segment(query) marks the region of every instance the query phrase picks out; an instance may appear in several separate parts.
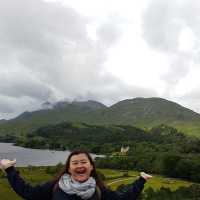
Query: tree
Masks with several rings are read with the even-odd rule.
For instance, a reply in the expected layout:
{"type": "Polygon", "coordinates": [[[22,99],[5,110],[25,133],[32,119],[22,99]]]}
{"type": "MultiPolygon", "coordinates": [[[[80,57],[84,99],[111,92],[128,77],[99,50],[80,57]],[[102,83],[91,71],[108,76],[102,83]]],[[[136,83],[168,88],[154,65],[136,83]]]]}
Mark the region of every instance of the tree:
{"type": "Polygon", "coordinates": [[[176,177],[177,173],[176,168],[177,170],[176,166],[177,168],[177,164],[181,158],[179,155],[166,154],[166,156],[165,154],[162,160],[162,173],[168,176],[172,177],[176,177]]]}

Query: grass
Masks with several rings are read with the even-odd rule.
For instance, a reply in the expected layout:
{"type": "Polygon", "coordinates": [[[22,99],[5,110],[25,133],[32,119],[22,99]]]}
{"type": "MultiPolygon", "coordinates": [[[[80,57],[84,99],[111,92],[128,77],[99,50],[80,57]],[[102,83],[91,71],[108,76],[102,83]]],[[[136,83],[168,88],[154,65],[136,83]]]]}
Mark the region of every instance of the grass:
{"type": "MultiPolygon", "coordinates": [[[[127,175],[127,171],[118,170],[104,169],[97,169],[102,173],[103,173],[106,178],[106,182],[109,187],[114,190],[120,185],[123,184],[129,184],[131,183],[138,177],[139,173],[135,171],[128,171],[128,176],[124,176],[127,175]]],[[[170,188],[172,191],[175,190],[180,187],[188,187],[193,183],[182,180],[167,178],[160,176],[154,175],[154,177],[145,184],[145,189],[149,188],[147,187],[152,187],[153,189],[158,190],[162,187],[170,188]]],[[[47,181],[52,179],[52,175],[47,174],[46,172],[46,168],[44,167],[30,167],[28,168],[20,168],[19,170],[21,175],[25,180],[33,185],[47,181]]],[[[10,187],[5,176],[1,171],[0,176],[0,188],[1,200],[20,200],[21,198],[16,195],[15,192],[10,189],[10,187]]]]}
{"type": "MultiPolygon", "coordinates": [[[[52,176],[47,174],[46,175],[45,168],[43,167],[35,167],[33,168],[20,168],[20,170],[19,170],[21,175],[25,180],[33,185],[44,182],[50,180],[51,180],[52,176]]],[[[3,174],[1,171],[0,178],[0,188],[1,200],[20,200],[23,199],[19,197],[10,187],[8,183],[7,178],[3,174]]]]}
{"type": "MultiPolygon", "coordinates": [[[[101,169],[101,172],[105,175],[107,180],[106,181],[107,184],[111,189],[116,190],[116,189],[119,185],[124,184],[124,185],[132,183],[135,179],[136,180],[139,174],[138,172],[134,171],[128,171],[128,177],[123,177],[124,172],[122,171],[106,169],[101,169]],[[114,183],[111,183],[115,181],[118,181],[114,183]],[[120,176],[121,174],[121,178],[120,176]]],[[[159,190],[161,187],[165,187],[168,188],[173,191],[179,188],[180,187],[189,187],[189,186],[194,183],[191,182],[178,179],[174,179],[160,176],[156,175],[153,175],[153,178],[148,181],[145,185],[145,189],[149,188],[147,187],[151,187],[155,190],[159,190]]]]}

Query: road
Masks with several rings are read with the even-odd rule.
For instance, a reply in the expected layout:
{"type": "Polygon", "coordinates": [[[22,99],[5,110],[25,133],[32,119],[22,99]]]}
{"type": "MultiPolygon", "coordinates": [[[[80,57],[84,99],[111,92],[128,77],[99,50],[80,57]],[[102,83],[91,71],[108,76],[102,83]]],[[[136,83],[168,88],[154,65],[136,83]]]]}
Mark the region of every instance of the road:
{"type": "Polygon", "coordinates": [[[135,178],[134,177],[130,177],[128,178],[118,179],[107,184],[107,185],[111,185],[115,183],[125,181],[131,179],[135,178]]]}

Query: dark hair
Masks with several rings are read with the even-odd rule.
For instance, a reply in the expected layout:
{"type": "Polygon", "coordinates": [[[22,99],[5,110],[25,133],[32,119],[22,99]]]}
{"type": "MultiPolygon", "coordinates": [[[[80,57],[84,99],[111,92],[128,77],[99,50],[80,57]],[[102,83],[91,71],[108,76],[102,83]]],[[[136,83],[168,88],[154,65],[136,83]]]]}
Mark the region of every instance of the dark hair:
{"type": "Polygon", "coordinates": [[[101,179],[100,179],[96,170],[95,164],[91,156],[87,151],[83,150],[74,150],[76,151],[72,151],[69,155],[63,169],[55,178],[53,181],[55,182],[54,190],[52,191],[54,191],[58,188],[58,184],[59,180],[63,174],[67,173],[70,174],[69,172],[70,164],[71,157],[75,155],[81,154],[85,154],[89,160],[91,165],[93,166],[93,168],[91,172],[90,176],[92,176],[96,181],[97,186],[101,189],[105,188],[105,185],[101,179]]]}

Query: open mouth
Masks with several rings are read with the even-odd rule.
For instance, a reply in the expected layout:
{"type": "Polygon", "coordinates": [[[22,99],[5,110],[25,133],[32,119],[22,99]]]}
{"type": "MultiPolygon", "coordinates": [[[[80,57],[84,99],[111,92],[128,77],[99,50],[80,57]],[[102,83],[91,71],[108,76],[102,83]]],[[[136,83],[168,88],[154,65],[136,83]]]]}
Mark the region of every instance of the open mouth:
{"type": "Polygon", "coordinates": [[[78,169],[77,168],[76,173],[82,175],[86,173],[86,169],[78,169]]]}

